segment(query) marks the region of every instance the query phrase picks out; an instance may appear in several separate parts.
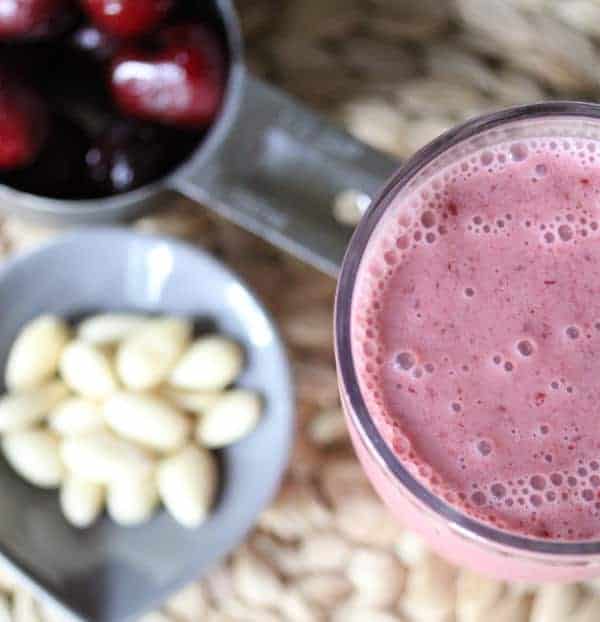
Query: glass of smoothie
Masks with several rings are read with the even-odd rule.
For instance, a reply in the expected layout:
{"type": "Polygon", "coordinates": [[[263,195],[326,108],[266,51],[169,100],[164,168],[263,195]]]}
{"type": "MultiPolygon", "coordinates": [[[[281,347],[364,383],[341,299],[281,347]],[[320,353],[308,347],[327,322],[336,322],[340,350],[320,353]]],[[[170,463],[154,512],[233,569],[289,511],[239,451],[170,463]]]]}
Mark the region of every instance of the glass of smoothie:
{"type": "Polygon", "coordinates": [[[336,303],[336,350],[342,400],[355,449],[373,486],[402,523],[422,535],[438,552],[453,561],[502,578],[527,581],[576,580],[600,574],[600,105],[559,102],[514,108],[473,120],[441,136],[416,154],[397,172],[358,226],[343,263],[336,303]]]}

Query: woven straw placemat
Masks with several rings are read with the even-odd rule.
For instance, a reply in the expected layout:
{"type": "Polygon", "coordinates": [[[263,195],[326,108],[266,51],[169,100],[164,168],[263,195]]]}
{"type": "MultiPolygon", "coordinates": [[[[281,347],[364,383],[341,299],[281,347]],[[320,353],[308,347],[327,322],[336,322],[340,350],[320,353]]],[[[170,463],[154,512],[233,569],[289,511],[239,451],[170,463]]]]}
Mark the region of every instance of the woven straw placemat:
{"type": "MultiPolygon", "coordinates": [[[[190,584],[144,622],[326,622],[600,622],[600,582],[556,587],[495,582],[448,565],[427,550],[417,538],[394,523],[368,485],[352,453],[339,408],[332,348],[332,306],[335,283],[233,226],[222,222],[183,199],[177,204],[133,224],[138,229],[171,234],[208,249],[243,275],[274,313],[289,346],[295,373],[299,429],[288,473],[277,500],[265,511],[246,543],[202,581],[190,584]]],[[[597,99],[600,93],[600,4],[599,0],[246,0],[239,2],[252,69],[345,124],[357,137],[402,158],[448,127],[471,116],[503,106],[556,97],[597,99]]],[[[5,257],[30,247],[54,233],[5,219],[0,226],[0,254],[5,257]]],[[[0,577],[0,592],[6,592],[15,622],[36,622],[57,617],[37,604],[8,577],[0,577]]],[[[355,219],[354,206],[343,199],[335,206],[343,219],[355,219]]]]}

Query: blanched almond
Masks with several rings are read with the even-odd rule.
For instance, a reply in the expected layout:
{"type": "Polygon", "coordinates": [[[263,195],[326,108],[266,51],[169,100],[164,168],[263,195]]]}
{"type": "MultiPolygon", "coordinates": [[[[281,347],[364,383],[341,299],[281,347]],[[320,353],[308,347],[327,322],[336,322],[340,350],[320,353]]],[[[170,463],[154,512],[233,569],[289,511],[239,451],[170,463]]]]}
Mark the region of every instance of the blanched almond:
{"type": "Polygon", "coordinates": [[[30,426],[42,420],[59,402],[68,396],[68,388],[60,381],[55,381],[37,389],[4,395],[0,400],[0,433],[3,433],[20,429],[30,426]]]}
{"type": "Polygon", "coordinates": [[[154,396],[123,392],[118,392],[113,395],[105,402],[103,412],[106,422],[115,432],[124,437],[154,449],[162,451],[172,451],[181,447],[185,442],[191,431],[191,421],[179,411],[163,400],[154,396]]]}
{"type": "Polygon", "coordinates": [[[95,345],[112,345],[119,342],[128,337],[147,324],[149,320],[148,316],[124,313],[107,313],[93,316],[86,319],[79,325],[77,332],[79,339],[95,345]]]}
{"type": "Polygon", "coordinates": [[[211,407],[215,405],[222,395],[220,391],[186,391],[175,389],[167,386],[161,389],[161,395],[167,400],[173,403],[179,408],[193,413],[199,415],[205,414],[211,407]]]}
{"type": "Polygon", "coordinates": [[[61,447],[61,456],[68,469],[81,477],[97,483],[109,483],[125,478],[142,478],[151,474],[154,468],[154,462],[150,453],[131,442],[121,438],[109,431],[97,431],[74,437],[66,437],[63,441],[61,447]]]}
{"type": "Polygon", "coordinates": [[[283,590],[283,585],[275,571],[263,560],[244,545],[236,554],[233,561],[232,574],[235,588],[240,597],[249,604],[261,607],[277,606],[279,597],[283,590]]]}
{"type": "Polygon", "coordinates": [[[319,573],[317,574],[312,574],[298,580],[297,585],[300,590],[309,601],[314,603],[318,606],[330,609],[344,599],[352,590],[352,585],[348,579],[341,574],[333,574],[319,573]]]}
{"type": "Polygon", "coordinates": [[[51,429],[63,436],[77,435],[86,433],[95,430],[103,429],[104,423],[101,406],[96,402],[87,398],[77,397],[73,397],[65,400],[58,404],[50,413],[48,417],[48,422],[51,429]]]}
{"type": "Polygon", "coordinates": [[[13,622],[43,622],[37,605],[30,594],[20,589],[18,589],[13,597],[13,603],[12,618],[13,622]]]}
{"type": "Polygon", "coordinates": [[[68,522],[76,527],[85,528],[93,524],[102,511],[105,494],[104,488],[99,484],[83,479],[71,473],[65,479],[61,487],[60,496],[60,502],[62,511],[68,522]]]}
{"type": "MultiPolygon", "coordinates": [[[[350,603],[335,610],[330,620],[333,622],[404,622],[404,619],[390,613],[373,608],[370,608],[356,604],[350,603]]],[[[426,622],[424,621],[446,622],[446,618],[415,618],[415,620],[426,622]]]]}
{"type": "Polygon", "coordinates": [[[32,429],[12,432],[3,437],[2,446],[6,459],[16,472],[28,482],[42,488],[54,488],[60,486],[64,473],[64,469],[59,452],[59,443],[57,437],[51,432],[41,429],[32,429]]]}
{"type": "Polygon", "coordinates": [[[489,616],[489,610],[496,608],[505,591],[505,588],[503,583],[467,570],[462,570],[457,582],[456,613],[458,622],[483,622],[489,616]]]}
{"type": "Polygon", "coordinates": [[[329,446],[344,441],[348,440],[348,434],[344,416],[340,408],[322,411],[311,420],[308,427],[308,433],[312,441],[319,446],[329,446]]]}
{"type": "Polygon", "coordinates": [[[109,516],[117,523],[124,526],[131,526],[141,524],[150,519],[159,501],[156,481],[154,477],[139,478],[122,478],[111,483],[108,488],[107,501],[107,508],[109,516]]]}
{"type": "Polygon", "coordinates": [[[11,593],[17,588],[18,580],[13,571],[4,565],[0,565],[0,591],[11,593]]]}
{"type": "Polygon", "coordinates": [[[427,558],[429,552],[425,543],[420,536],[409,530],[401,531],[395,547],[396,553],[400,560],[406,565],[410,567],[417,565],[427,558]]]}
{"type": "Polygon", "coordinates": [[[69,338],[69,331],[67,325],[57,317],[51,316],[41,316],[26,325],[13,343],[7,361],[5,377],[7,388],[12,391],[18,391],[35,388],[51,379],[56,373],[61,353],[69,338]]]}
{"type": "Polygon", "coordinates": [[[70,343],[63,351],[60,361],[60,372],[63,379],[73,391],[91,399],[103,399],[115,391],[117,387],[116,379],[113,372],[109,358],[101,349],[80,340],[76,340],[70,343]]]}
{"type": "Polygon", "coordinates": [[[404,594],[402,601],[402,609],[410,619],[425,620],[433,619],[438,620],[449,619],[454,610],[455,600],[455,568],[437,556],[430,554],[422,559],[417,565],[412,567],[407,576],[404,594]]]}
{"type": "Polygon", "coordinates": [[[223,394],[219,401],[202,416],[197,424],[196,437],[199,443],[212,448],[219,448],[237,442],[254,430],[258,423],[261,413],[261,400],[255,392],[244,389],[233,389],[223,394]]]}
{"type": "Polygon", "coordinates": [[[8,596],[0,593],[0,622],[12,622],[11,614],[8,600],[8,596]]]}
{"type": "Polygon", "coordinates": [[[204,620],[209,608],[208,599],[202,583],[193,582],[169,598],[165,605],[166,611],[176,619],[182,622],[200,622],[200,620],[204,620]]]}
{"type": "Polygon", "coordinates": [[[243,366],[243,355],[241,347],[235,342],[222,336],[214,335],[197,339],[185,353],[172,372],[169,378],[170,384],[180,389],[201,391],[202,390],[223,390],[237,378],[243,366]]]}
{"type": "Polygon", "coordinates": [[[580,603],[581,593],[579,586],[575,584],[555,584],[549,583],[541,586],[535,597],[531,611],[530,618],[530,622],[563,622],[570,619],[580,603]]]}
{"type": "Polygon", "coordinates": [[[158,467],[157,478],[160,498],[168,511],[179,523],[186,527],[191,528],[199,526],[206,518],[213,502],[217,486],[217,468],[214,456],[207,450],[193,445],[189,445],[178,453],[162,461],[158,467]]]}
{"type": "Polygon", "coordinates": [[[117,353],[117,372],[122,382],[131,390],[142,391],[154,388],[166,379],[184,350],[190,337],[192,328],[190,323],[186,320],[177,318],[161,318],[149,321],[145,327],[137,331],[131,336],[121,343],[117,353]]]}
{"type": "Polygon", "coordinates": [[[305,572],[342,571],[348,564],[351,553],[351,549],[349,543],[342,537],[334,531],[325,531],[323,532],[316,532],[305,537],[296,554],[299,563],[305,572]]]}
{"type": "Polygon", "coordinates": [[[357,593],[357,599],[364,605],[381,608],[389,607],[396,603],[400,597],[404,583],[405,571],[397,559],[388,552],[375,549],[359,548],[354,550],[350,559],[347,570],[347,576],[354,585],[357,593]]]}

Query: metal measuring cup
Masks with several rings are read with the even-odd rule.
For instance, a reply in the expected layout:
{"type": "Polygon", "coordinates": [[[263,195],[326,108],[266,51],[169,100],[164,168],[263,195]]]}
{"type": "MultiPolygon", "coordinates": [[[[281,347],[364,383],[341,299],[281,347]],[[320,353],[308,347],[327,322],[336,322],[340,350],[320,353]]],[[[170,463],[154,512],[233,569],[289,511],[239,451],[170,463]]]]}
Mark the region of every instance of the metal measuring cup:
{"type": "Polygon", "coordinates": [[[342,190],[353,189],[372,197],[398,165],[394,160],[359,142],[289,96],[250,75],[245,67],[241,31],[231,0],[215,0],[214,5],[222,24],[230,59],[228,83],[220,116],[189,159],[163,179],[126,193],[98,199],[74,200],[51,199],[18,191],[6,185],[0,185],[0,203],[4,211],[37,223],[52,225],[89,225],[129,219],[164,203],[164,190],[176,191],[201,202],[221,215],[326,272],[337,275],[352,228],[335,221],[331,209],[335,196],[342,190]]]}

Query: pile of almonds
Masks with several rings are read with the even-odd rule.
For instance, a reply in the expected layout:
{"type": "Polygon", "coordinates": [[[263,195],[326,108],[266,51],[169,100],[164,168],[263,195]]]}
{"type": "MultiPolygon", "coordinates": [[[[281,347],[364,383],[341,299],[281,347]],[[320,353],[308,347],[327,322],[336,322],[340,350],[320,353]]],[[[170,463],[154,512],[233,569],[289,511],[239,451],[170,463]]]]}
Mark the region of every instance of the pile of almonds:
{"type": "Polygon", "coordinates": [[[120,525],[137,525],[150,519],[161,500],[172,517],[188,528],[198,527],[208,516],[218,485],[218,473],[213,450],[236,442],[255,429],[261,414],[261,400],[253,390],[230,388],[242,371],[244,359],[241,347],[229,338],[215,334],[192,339],[192,323],[180,317],[153,317],[129,314],[104,314],[87,318],[74,329],[57,316],[41,316],[26,325],[13,344],[6,364],[5,383],[9,392],[0,399],[0,431],[4,456],[16,472],[28,482],[42,488],[59,488],[62,513],[73,526],[90,527],[106,506],[109,516],[120,525]]]}

